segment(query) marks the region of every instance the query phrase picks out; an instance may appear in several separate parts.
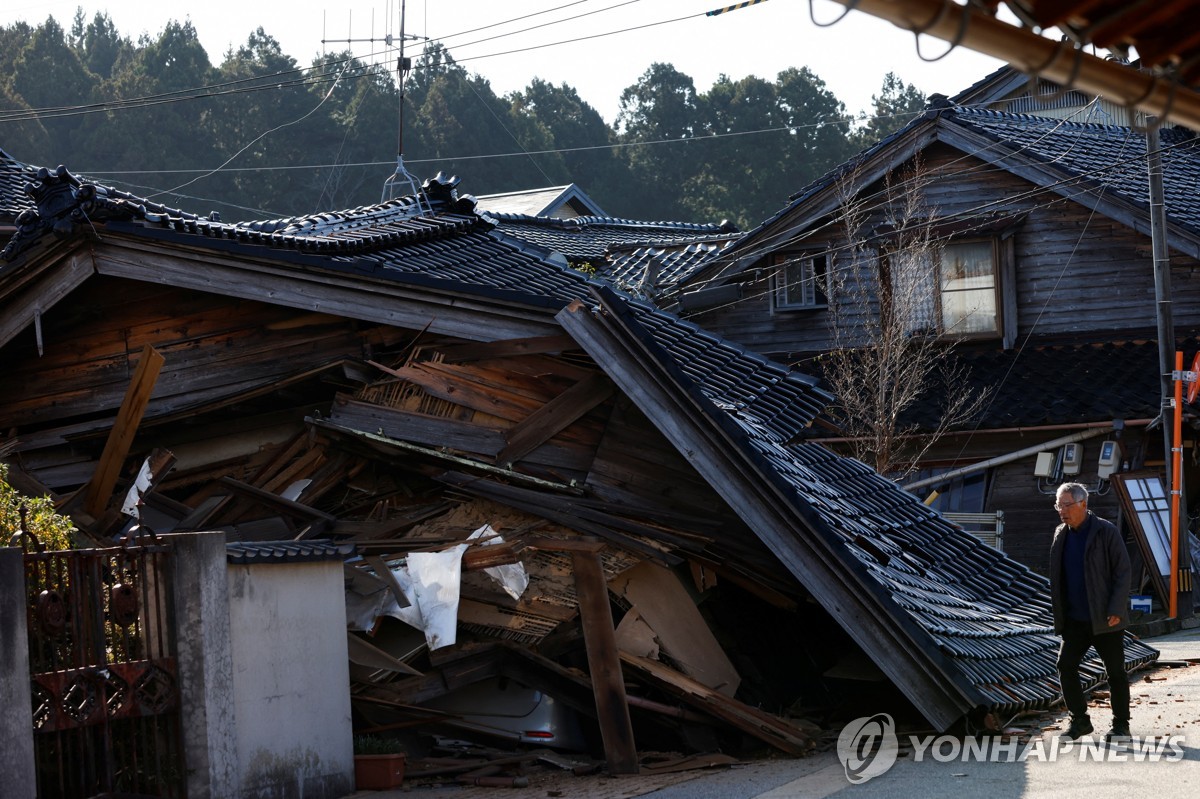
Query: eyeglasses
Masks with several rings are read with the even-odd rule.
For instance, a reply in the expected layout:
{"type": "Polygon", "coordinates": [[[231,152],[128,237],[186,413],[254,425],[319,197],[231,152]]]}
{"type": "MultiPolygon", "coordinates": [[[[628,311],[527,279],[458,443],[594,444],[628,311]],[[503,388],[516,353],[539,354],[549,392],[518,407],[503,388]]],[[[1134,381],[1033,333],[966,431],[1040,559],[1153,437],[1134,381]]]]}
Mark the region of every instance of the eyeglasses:
{"type": "Polygon", "coordinates": [[[1061,511],[1066,509],[1074,505],[1080,504],[1081,500],[1079,501],[1073,501],[1063,504],[1056,502],[1053,507],[1057,511],[1061,511]]]}

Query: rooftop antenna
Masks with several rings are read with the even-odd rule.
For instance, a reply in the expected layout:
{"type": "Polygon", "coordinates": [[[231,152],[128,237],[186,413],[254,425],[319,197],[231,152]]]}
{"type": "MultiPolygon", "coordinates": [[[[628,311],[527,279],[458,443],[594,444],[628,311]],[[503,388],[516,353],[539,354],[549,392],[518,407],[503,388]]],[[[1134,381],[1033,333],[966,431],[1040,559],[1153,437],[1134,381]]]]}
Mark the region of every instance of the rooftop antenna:
{"type": "Polygon", "coordinates": [[[417,189],[417,181],[404,165],[403,148],[405,80],[412,67],[411,59],[405,56],[405,42],[410,39],[414,41],[429,38],[405,33],[406,0],[400,0],[400,32],[398,37],[394,37],[389,31],[382,40],[374,37],[363,39],[352,38],[332,40],[322,39],[322,44],[331,43],[342,43],[351,44],[360,42],[375,43],[383,42],[389,48],[398,41],[399,49],[396,69],[399,94],[399,111],[396,166],[393,174],[384,181],[380,203],[385,202],[395,197],[406,185],[409,192],[423,211],[433,212],[417,189]]]}

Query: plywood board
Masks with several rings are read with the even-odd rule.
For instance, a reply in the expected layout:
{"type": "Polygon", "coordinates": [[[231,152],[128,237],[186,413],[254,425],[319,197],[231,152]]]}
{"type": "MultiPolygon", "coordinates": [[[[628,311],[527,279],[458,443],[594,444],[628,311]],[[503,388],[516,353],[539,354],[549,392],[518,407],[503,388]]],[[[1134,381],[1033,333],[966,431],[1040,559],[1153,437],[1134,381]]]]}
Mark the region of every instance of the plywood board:
{"type": "Polygon", "coordinates": [[[648,560],[620,574],[608,584],[610,588],[637,609],[640,615],[654,632],[667,656],[687,675],[698,682],[727,696],[733,697],[740,683],[740,676],[714,636],[687,591],[673,572],[648,560]]]}

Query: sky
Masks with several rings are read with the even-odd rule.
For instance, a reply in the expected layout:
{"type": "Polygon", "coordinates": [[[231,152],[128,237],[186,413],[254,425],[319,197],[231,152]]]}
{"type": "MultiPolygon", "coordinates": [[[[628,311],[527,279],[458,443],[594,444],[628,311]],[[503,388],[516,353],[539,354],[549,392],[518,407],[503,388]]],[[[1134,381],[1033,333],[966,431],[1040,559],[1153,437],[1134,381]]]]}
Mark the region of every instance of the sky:
{"type": "MultiPolygon", "coordinates": [[[[654,61],[668,63],[694,80],[697,91],[706,92],[722,73],[735,80],[752,75],[771,81],[785,68],[808,66],[854,115],[869,109],[889,70],[925,93],[955,94],[1002,65],[998,60],[960,48],[932,64],[921,60],[912,34],[857,10],[827,29],[812,24],[809,0],[770,0],[710,17],[705,12],[724,7],[721,0],[515,0],[407,0],[404,30],[410,35],[440,39],[463,67],[488,79],[497,95],[524,89],[534,77],[572,87],[611,124],[617,119],[621,90],[636,83],[654,61]]],[[[284,52],[306,66],[320,52],[345,50],[349,39],[382,39],[390,32],[398,44],[401,0],[204,0],[188,3],[134,0],[5,0],[0,9],[0,25],[22,20],[36,26],[52,14],[67,31],[80,6],[89,21],[97,11],[107,12],[121,34],[136,40],[143,32],[155,37],[169,20],[191,20],[213,64],[219,64],[228,48],[240,46],[257,26],[279,41],[284,52]]],[[[830,0],[811,0],[811,13],[820,23],[835,20],[845,9],[830,0]]],[[[382,58],[387,44],[362,41],[349,45],[359,57],[382,58]]],[[[925,37],[920,48],[928,57],[944,53],[947,44],[925,37]]],[[[406,44],[406,55],[418,55],[424,40],[406,44]]]]}

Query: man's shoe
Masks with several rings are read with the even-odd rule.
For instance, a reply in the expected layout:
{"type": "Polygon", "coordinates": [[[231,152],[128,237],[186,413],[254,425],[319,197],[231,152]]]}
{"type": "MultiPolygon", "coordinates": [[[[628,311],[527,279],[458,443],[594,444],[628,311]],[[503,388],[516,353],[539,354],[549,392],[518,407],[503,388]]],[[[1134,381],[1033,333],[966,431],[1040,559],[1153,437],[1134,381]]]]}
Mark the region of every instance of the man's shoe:
{"type": "Polygon", "coordinates": [[[1091,733],[1094,732],[1094,727],[1087,716],[1084,716],[1076,718],[1072,718],[1069,727],[1062,737],[1068,740],[1075,740],[1091,733]]]}
{"type": "Polygon", "coordinates": [[[1131,736],[1128,720],[1114,720],[1111,728],[1107,736],[1108,740],[1119,739],[1117,738],[1129,739],[1131,736]]]}

